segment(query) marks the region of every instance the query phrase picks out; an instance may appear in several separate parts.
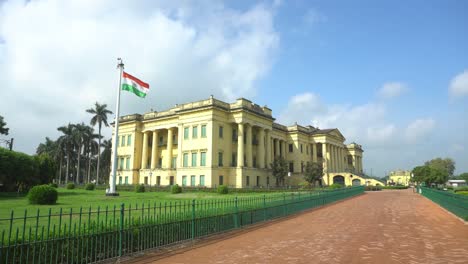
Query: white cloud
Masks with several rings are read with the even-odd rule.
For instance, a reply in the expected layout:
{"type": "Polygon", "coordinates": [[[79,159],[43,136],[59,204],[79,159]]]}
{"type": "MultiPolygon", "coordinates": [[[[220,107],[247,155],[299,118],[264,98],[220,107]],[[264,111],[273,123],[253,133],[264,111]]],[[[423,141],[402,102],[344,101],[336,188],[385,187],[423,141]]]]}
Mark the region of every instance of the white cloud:
{"type": "Polygon", "coordinates": [[[389,82],[387,83],[386,83],[379,89],[378,94],[379,97],[385,99],[389,99],[397,97],[404,93],[408,91],[408,88],[406,84],[399,82],[389,82]]]}
{"type": "Polygon", "coordinates": [[[464,72],[459,74],[452,79],[449,88],[449,92],[452,97],[459,97],[468,96],[468,70],[464,70],[464,72]]]}
{"type": "Polygon", "coordinates": [[[0,78],[2,82],[0,112],[6,119],[19,149],[30,153],[45,136],[53,136],[58,126],[71,122],[87,121],[89,117],[84,110],[97,101],[108,104],[113,111],[117,81],[116,58],[123,57],[127,71],[151,84],[150,94],[143,100],[127,93],[123,94],[121,107],[123,114],[147,111],[151,108],[162,110],[175,104],[205,98],[212,94],[224,100],[232,100],[240,96],[253,97],[256,93],[255,82],[268,72],[279,43],[279,36],[274,27],[274,8],[266,5],[256,5],[244,11],[238,11],[210,1],[184,2],[121,2],[117,4],[113,1],[66,1],[45,0],[24,2],[16,1],[6,1],[0,5],[0,78]]]}
{"type": "Polygon", "coordinates": [[[405,132],[406,140],[411,143],[421,142],[421,141],[425,140],[428,135],[434,130],[436,123],[432,118],[427,118],[423,119],[418,119],[409,124],[406,128],[405,132]]]}
{"type": "Polygon", "coordinates": [[[286,108],[278,115],[278,122],[289,125],[296,121],[302,125],[312,125],[321,128],[338,128],[349,141],[356,141],[363,143],[381,144],[389,140],[394,134],[396,130],[394,125],[385,120],[386,110],[385,106],[382,104],[371,103],[355,106],[348,104],[328,106],[322,103],[319,96],[310,92],[296,95],[291,97],[286,108]]]}

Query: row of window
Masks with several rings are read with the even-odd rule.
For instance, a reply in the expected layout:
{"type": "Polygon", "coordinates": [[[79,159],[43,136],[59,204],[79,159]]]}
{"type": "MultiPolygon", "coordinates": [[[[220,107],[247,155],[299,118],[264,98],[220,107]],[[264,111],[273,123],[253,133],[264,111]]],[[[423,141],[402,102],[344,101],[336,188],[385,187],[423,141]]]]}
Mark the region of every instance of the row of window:
{"type": "MultiPolygon", "coordinates": [[[[198,125],[194,125],[193,127],[192,125],[192,139],[194,139],[198,138],[198,125]]],[[[206,138],[207,136],[207,125],[201,125],[201,138],[206,138]]],[[[190,127],[184,127],[184,140],[185,140],[189,139],[190,129],[190,127]]]]}
{"type": "Polygon", "coordinates": [[[127,135],[122,135],[117,138],[117,146],[122,146],[120,147],[127,146],[131,146],[132,136],[131,134],[127,135]]]}
{"type": "MultiPolygon", "coordinates": [[[[200,175],[199,177],[198,186],[205,186],[205,177],[204,175],[200,175]]],[[[197,186],[196,183],[196,175],[191,175],[190,178],[190,186],[197,186]]],[[[183,175],[185,176],[182,176],[182,186],[188,186],[187,183],[187,176],[183,175]]]]}
{"type": "MultiPolygon", "coordinates": [[[[191,155],[191,167],[196,167],[198,163],[198,152],[192,152],[191,155]]],[[[199,162],[200,166],[206,166],[206,151],[202,151],[201,153],[200,151],[200,160],[199,162]]],[[[183,153],[183,167],[189,167],[189,154],[191,153],[183,153]]]]}
{"type": "Polygon", "coordinates": [[[130,169],[130,158],[132,157],[128,156],[119,156],[118,159],[118,166],[119,170],[128,169],[130,169]]]}

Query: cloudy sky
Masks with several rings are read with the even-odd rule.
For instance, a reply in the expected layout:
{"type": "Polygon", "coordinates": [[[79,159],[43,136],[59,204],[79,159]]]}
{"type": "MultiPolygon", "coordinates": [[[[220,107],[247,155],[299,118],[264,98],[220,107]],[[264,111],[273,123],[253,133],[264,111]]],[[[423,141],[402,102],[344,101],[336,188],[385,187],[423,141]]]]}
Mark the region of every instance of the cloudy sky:
{"type": "Polygon", "coordinates": [[[163,110],[176,104],[207,98],[212,94],[217,98],[230,101],[241,96],[271,108],[279,123],[311,125],[323,128],[339,128],[349,141],[361,143],[365,150],[364,167],[367,173],[380,176],[393,169],[409,169],[437,156],[455,158],[458,173],[468,171],[468,1],[466,1],[315,1],[168,1],[52,1],[0,1],[0,112],[10,128],[10,136],[15,138],[15,149],[32,154],[46,136],[57,138],[56,128],[69,122],[89,122],[89,116],[84,110],[91,107],[95,101],[108,104],[114,110],[117,80],[116,57],[123,57],[127,71],[150,83],[151,91],[145,100],[127,93],[123,94],[121,108],[123,114],[140,113],[153,109],[163,110]]]}

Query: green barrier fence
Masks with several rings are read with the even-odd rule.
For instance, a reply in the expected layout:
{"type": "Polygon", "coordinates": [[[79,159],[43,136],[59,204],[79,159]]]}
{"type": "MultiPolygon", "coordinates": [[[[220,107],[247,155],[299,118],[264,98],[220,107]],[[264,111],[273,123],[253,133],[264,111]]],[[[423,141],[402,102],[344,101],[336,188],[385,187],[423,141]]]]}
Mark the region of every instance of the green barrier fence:
{"type": "Polygon", "coordinates": [[[81,209],[77,212],[69,211],[52,214],[50,208],[47,214],[40,214],[39,209],[32,216],[26,211],[18,217],[13,210],[9,219],[0,219],[0,226],[8,226],[0,232],[0,263],[93,263],[118,257],[149,249],[159,248],[181,242],[194,240],[206,236],[231,230],[256,223],[290,215],[308,209],[317,207],[364,193],[364,186],[316,192],[301,192],[286,194],[266,195],[258,197],[244,197],[231,199],[179,201],[161,204],[142,204],[141,207],[121,204],[112,208],[81,209]]]}
{"type": "Polygon", "coordinates": [[[451,212],[466,221],[468,221],[468,196],[461,195],[447,191],[442,191],[425,187],[419,187],[419,193],[451,212]]]}

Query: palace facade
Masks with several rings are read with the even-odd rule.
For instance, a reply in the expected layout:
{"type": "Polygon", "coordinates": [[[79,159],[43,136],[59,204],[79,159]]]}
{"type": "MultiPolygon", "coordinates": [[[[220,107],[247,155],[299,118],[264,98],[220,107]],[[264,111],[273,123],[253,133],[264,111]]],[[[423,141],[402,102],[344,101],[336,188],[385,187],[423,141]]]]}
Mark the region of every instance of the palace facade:
{"type": "Polygon", "coordinates": [[[270,165],[276,157],[282,156],[288,163],[291,177],[287,177],[288,184],[296,184],[301,180],[307,162],[318,162],[323,165],[324,171],[323,184],[340,183],[346,185],[369,185],[370,181],[361,177],[363,170],[363,148],[355,143],[345,144],[345,138],[338,129],[321,129],[311,126],[303,126],[296,124],[287,126],[276,123],[272,115],[272,110],[265,106],[259,106],[246,99],[241,98],[232,103],[227,103],[211,97],[209,99],[178,105],[168,110],[160,112],[153,111],[143,114],[135,114],[120,117],[118,148],[118,159],[117,184],[179,185],[186,186],[205,186],[212,187],[223,185],[240,188],[245,187],[266,187],[275,185],[275,179],[271,174],[270,165]]]}

